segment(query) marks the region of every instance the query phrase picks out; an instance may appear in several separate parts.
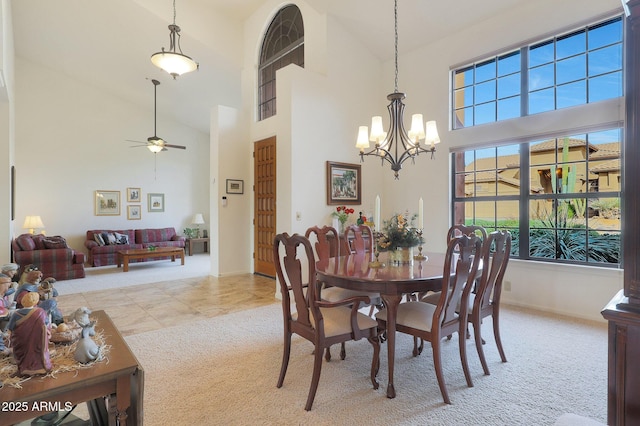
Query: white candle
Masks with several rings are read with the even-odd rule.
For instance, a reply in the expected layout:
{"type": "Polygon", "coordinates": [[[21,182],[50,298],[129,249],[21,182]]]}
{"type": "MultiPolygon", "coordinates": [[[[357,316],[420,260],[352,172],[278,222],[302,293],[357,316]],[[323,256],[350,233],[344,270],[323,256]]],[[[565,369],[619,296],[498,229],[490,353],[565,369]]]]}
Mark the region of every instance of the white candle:
{"type": "Polygon", "coordinates": [[[423,216],[423,200],[421,197],[419,200],[418,219],[418,225],[420,229],[423,229],[424,227],[423,216]]]}
{"type": "Polygon", "coordinates": [[[380,231],[380,199],[379,195],[376,196],[375,205],[374,222],[374,226],[376,231],[380,231]]]}

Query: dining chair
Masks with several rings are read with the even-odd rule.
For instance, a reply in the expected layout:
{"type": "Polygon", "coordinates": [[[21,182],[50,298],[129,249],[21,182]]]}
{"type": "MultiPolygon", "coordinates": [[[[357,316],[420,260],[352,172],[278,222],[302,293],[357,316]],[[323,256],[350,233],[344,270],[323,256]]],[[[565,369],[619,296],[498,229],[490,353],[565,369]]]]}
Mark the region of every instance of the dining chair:
{"type": "MultiPolygon", "coordinates": [[[[480,261],[481,241],[476,235],[454,237],[448,244],[445,259],[440,297],[436,305],[420,301],[411,301],[399,304],[396,317],[396,330],[430,342],[432,347],[434,368],[439,387],[445,403],[451,404],[445,383],[442,369],[441,342],[442,338],[457,331],[459,336],[459,348],[461,361],[466,381],[469,388],[473,386],[468,366],[466,354],[465,333],[468,299],[471,288],[470,284],[475,277],[480,261]],[[462,307],[460,315],[455,311],[459,303],[462,307]],[[457,260],[452,267],[454,253],[458,253],[457,260]]],[[[384,307],[376,315],[380,334],[386,329],[387,311],[384,307]]],[[[420,352],[414,349],[413,355],[418,356],[420,352]]]]}
{"type": "Polygon", "coordinates": [[[305,408],[308,412],[311,409],[318,386],[322,365],[323,350],[334,344],[365,338],[373,345],[373,354],[370,375],[374,390],[379,387],[376,377],[379,367],[380,344],[378,337],[376,321],[357,311],[361,303],[370,301],[365,296],[349,298],[335,303],[319,300],[319,284],[316,279],[315,259],[309,239],[299,234],[291,235],[284,233],[275,236],[273,246],[273,257],[281,290],[284,327],[284,348],[281,369],[277,384],[278,389],[282,387],[290,358],[292,333],[297,334],[314,345],[314,360],[312,378],[305,408]],[[306,271],[306,279],[302,278],[306,271]]]}
{"type": "MultiPolygon", "coordinates": [[[[374,237],[373,232],[370,226],[362,224],[363,225],[351,225],[345,228],[344,235],[344,240],[355,263],[359,263],[371,260],[374,250],[374,237]]],[[[365,295],[369,297],[371,301],[371,306],[369,316],[373,316],[375,306],[382,308],[382,300],[379,293],[369,292],[358,292],[353,294],[365,295]]],[[[347,292],[351,290],[341,289],[347,292]]]]}
{"type": "MultiPolygon", "coordinates": [[[[307,229],[304,236],[315,242],[313,245],[316,259],[316,265],[327,265],[331,257],[336,257],[340,256],[340,246],[339,235],[335,228],[328,226],[319,227],[314,226],[307,229]]],[[[323,283],[320,292],[320,298],[325,301],[334,302],[352,297],[361,296],[368,296],[372,303],[369,316],[371,316],[373,311],[373,304],[381,304],[381,297],[379,293],[369,292],[359,292],[338,287],[328,287],[323,283]]],[[[365,244],[359,241],[356,245],[359,251],[352,255],[357,257],[360,252],[363,258],[365,257],[365,244]]],[[[343,361],[346,357],[346,351],[344,341],[341,345],[340,357],[343,361]]],[[[325,352],[325,360],[331,361],[331,352],[329,347],[325,352]]],[[[361,230],[356,230],[360,240],[364,241],[361,230]]]]}
{"type": "Polygon", "coordinates": [[[483,246],[482,261],[484,265],[478,288],[475,294],[471,292],[468,302],[468,321],[472,324],[474,331],[474,337],[477,350],[485,375],[490,375],[483,349],[484,341],[481,336],[481,329],[482,319],[491,316],[493,323],[493,333],[502,362],[507,362],[500,335],[499,324],[499,312],[503,278],[510,258],[512,236],[508,230],[491,232],[483,246]]]}
{"type": "Polygon", "coordinates": [[[457,224],[450,227],[447,233],[447,242],[453,238],[457,236],[464,235],[469,235],[474,234],[481,238],[483,242],[487,237],[487,232],[485,228],[481,226],[477,225],[471,225],[457,224]]]}
{"type": "Polygon", "coordinates": [[[344,233],[344,241],[346,242],[346,246],[350,253],[362,255],[364,256],[367,253],[373,253],[374,243],[374,238],[372,229],[367,225],[361,224],[363,225],[351,225],[345,228],[344,233]]]}

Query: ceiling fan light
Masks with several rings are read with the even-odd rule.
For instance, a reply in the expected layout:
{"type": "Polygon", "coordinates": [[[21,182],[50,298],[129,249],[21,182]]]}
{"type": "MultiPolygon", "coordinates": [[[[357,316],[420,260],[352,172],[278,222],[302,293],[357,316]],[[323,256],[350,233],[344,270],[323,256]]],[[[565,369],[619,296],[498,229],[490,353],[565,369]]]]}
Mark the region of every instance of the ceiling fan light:
{"type": "Polygon", "coordinates": [[[162,151],[163,150],[163,146],[161,145],[148,145],[147,148],[153,153],[157,153],[162,151]]]}

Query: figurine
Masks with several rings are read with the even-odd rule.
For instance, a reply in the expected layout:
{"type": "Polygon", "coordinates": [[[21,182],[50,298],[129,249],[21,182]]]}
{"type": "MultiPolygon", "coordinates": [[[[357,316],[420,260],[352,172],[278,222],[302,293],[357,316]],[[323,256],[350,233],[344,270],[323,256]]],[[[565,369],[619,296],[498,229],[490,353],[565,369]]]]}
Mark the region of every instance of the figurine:
{"type": "Polygon", "coordinates": [[[58,295],[57,291],[52,287],[56,280],[52,276],[41,282],[43,273],[37,269],[34,265],[28,265],[21,279],[24,282],[17,288],[15,299],[18,309],[23,306],[21,301],[25,294],[30,292],[34,292],[38,294],[40,298],[39,307],[45,310],[50,317],[51,321],[56,324],[60,324],[64,321],[63,316],[57,305],[57,301],[54,297],[58,295]]]}
{"type": "Polygon", "coordinates": [[[7,355],[11,352],[5,345],[3,333],[8,323],[10,314],[12,313],[12,302],[9,301],[9,297],[7,294],[11,285],[11,278],[4,274],[0,274],[0,355],[7,355]]]}
{"type": "Polygon", "coordinates": [[[99,347],[90,336],[95,335],[95,321],[91,321],[88,325],[83,325],[81,338],[78,342],[74,355],[75,360],[81,363],[86,364],[97,359],[99,352],[99,347]]]}
{"type": "Polygon", "coordinates": [[[38,292],[29,292],[22,297],[22,308],[15,311],[10,317],[8,328],[11,332],[10,339],[14,357],[17,363],[18,371],[21,375],[47,374],[52,368],[49,351],[49,340],[50,332],[48,326],[48,316],[44,309],[37,306],[39,298],[38,292]]]}

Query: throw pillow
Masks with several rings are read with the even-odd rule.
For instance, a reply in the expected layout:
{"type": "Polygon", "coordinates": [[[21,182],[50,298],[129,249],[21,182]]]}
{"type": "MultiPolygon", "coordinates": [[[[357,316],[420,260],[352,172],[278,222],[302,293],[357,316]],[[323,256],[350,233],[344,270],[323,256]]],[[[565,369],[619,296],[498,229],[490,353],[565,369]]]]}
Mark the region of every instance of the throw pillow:
{"type": "Polygon", "coordinates": [[[114,232],[115,237],[116,239],[116,243],[119,244],[129,244],[129,242],[128,235],[121,234],[117,232],[114,232]]]}
{"type": "Polygon", "coordinates": [[[108,243],[110,245],[114,245],[118,242],[116,242],[116,237],[113,233],[109,233],[108,235],[107,233],[108,243]]]}
{"type": "Polygon", "coordinates": [[[109,245],[109,233],[103,231],[101,235],[105,245],[109,245]]]}
{"type": "Polygon", "coordinates": [[[52,236],[54,237],[50,237],[43,239],[43,242],[46,249],[61,249],[68,248],[66,240],[63,237],[59,236],[52,236]]]}
{"type": "Polygon", "coordinates": [[[35,244],[35,249],[38,250],[43,250],[46,248],[44,244],[44,240],[46,236],[42,234],[36,234],[38,235],[33,235],[32,239],[35,244]]]}
{"type": "Polygon", "coordinates": [[[29,251],[34,250],[36,246],[34,242],[29,234],[24,234],[16,238],[16,242],[21,250],[25,251],[29,251]]]}
{"type": "Polygon", "coordinates": [[[104,239],[103,239],[101,234],[99,233],[94,233],[94,239],[99,246],[104,246],[105,244],[104,239]]]}

